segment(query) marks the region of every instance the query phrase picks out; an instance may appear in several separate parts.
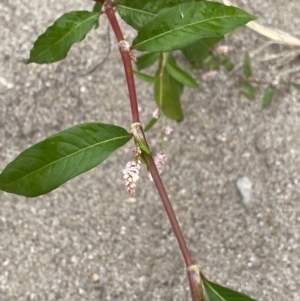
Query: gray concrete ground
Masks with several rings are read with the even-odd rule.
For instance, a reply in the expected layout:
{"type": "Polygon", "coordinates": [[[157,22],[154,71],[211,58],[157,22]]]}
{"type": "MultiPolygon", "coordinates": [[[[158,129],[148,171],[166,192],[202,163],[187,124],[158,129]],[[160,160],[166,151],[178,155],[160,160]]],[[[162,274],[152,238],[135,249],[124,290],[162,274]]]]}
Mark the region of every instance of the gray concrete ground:
{"type": "MultiPolygon", "coordinates": [[[[182,123],[169,122],[174,129],[166,148],[168,159],[163,179],[175,208],[194,259],[202,265],[204,273],[212,280],[245,292],[261,301],[300,301],[300,192],[300,93],[287,86],[279,86],[272,108],[262,111],[260,107],[263,88],[258,89],[257,101],[250,101],[239,93],[237,75],[229,76],[222,70],[213,82],[203,83],[203,93],[186,89],[183,96],[185,119],[182,123]],[[235,183],[242,176],[248,177],[253,185],[251,207],[244,207],[235,183]]],[[[130,146],[120,150],[97,168],[69,182],[48,195],[31,199],[0,192],[0,301],[87,300],[189,300],[189,290],[180,253],[153,184],[146,177],[140,180],[136,198],[129,198],[124,188],[121,171],[130,157],[130,146]]],[[[56,17],[69,10],[91,8],[93,4],[87,1],[20,1],[2,0],[0,6],[0,171],[20,152],[43,138],[81,122],[97,121],[115,124],[130,128],[130,112],[122,67],[113,35],[111,53],[103,66],[90,76],[80,76],[104,58],[107,47],[107,21],[103,18],[100,29],[92,32],[84,42],[74,47],[66,60],[49,66],[24,65],[33,42],[56,17]]],[[[268,0],[262,1],[235,1],[258,16],[262,24],[282,29],[300,38],[299,1],[268,0]]],[[[267,40],[246,28],[226,38],[224,44],[236,46],[237,50],[232,59],[237,63],[245,54],[260,47],[267,40]]],[[[275,69],[276,61],[259,63],[257,57],[253,62],[254,74],[258,79],[272,81],[280,71],[299,66],[299,60],[279,69],[275,69]]],[[[147,121],[155,107],[151,86],[137,80],[142,120],[147,121]]],[[[290,49],[283,46],[271,46],[261,53],[260,57],[290,49]]],[[[158,149],[157,134],[153,132],[148,135],[152,148],[158,149]]],[[[135,34],[125,26],[126,39],[131,40],[135,34]]],[[[282,80],[287,80],[292,75],[287,73],[282,80]]],[[[200,80],[199,71],[193,73],[200,80]]]]}

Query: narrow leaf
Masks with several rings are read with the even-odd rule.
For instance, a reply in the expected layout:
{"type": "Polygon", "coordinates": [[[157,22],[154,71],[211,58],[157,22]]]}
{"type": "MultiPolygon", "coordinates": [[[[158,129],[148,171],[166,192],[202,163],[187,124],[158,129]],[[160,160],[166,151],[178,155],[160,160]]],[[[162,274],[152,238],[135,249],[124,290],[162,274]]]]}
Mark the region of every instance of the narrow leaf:
{"type": "MultiPolygon", "coordinates": [[[[93,12],[95,12],[100,13],[102,9],[102,3],[98,2],[96,2],[93,7],[93,12]]],[[[95,29],[99,28],[99,17],[94,26],[95,29]]]]}
{"type": "Polygon", "coordinates": [[[133,42],[133,47],[138,50],[152,52],[165,52],[183,48],[193,43],[202,38],[213,37],[219,37],[245,24],[250,21],[256,18],[240,9],[218,3],[202,1],[198,3],[192,2],[173,7],[159,14],[148,22],[140,30],[133,42]]]}
{"type": "Polygon", "coordinates": [[[136,65],[138,70],[142,70],[147,68],[153,65],[159,58],[159,54],[157,53],[148,53],[138,57],[137,60],[136,65]]]}
{"type": "Polygon", "coordinates": [[[225,58],[222,62],[223,66],[228,70],[226,71],[230,71],[234,69],[234,65],[229,59],[225,58]]]}
{"type": "Polygon", "coordinates": [[[72,45],[83,40],[88,32],[91,30],[96,23],[99,17],[99,13],[95,12],[81,11],[73,11],[65,14],[56,20],[53,25],[48,28],[35,42],[33,47],[30,52],[30,57],[27,63],[31,63],[34,62],[40,64],[51,63],[59,61],[65,58],[72,45]]]}
{"type": "Polygon", "coordinates": [[[274,87],[271,85],[269,85],[265,90],[262,103],[262,108],[264,109],[270,106],[271,103],[273,99],[274,93],[274,87]]]}
{"type": "Polygon", "coordinates": [[[174,79],[170,76],[166,69],[167,55],[162,53],[162,58],[160,61],[160,66],[157,71],[156,76],[156,81],[154,87],[154,93],[156,102],[158,107],[162,109],[162,111],[168,118],[173,119],[179,121],[183,119],[183,113],[181,108],[180,101],[181,88],[182,84],[179,83],[174,79]]]}
{"type": "Polygon", "coordinates": [[[153,83],[154,83],[156,79],[155,77],[141,72],[135,71],[134,70],[134,75],[140,79],[146,82],[153,83]]]}
{"type": "Polygon", "coordinates": [[[157,123],[158,119],[159,118],[152,118],[144,128],[145,133],[146,132],[148,131],[157,123]]]}
{"type": "Polygon", "coordinates": [[[220,37],[208,38],[203,38],[186,47],[182,49],[181,50],[187,59],[191,61],[197,61],[205,59],[209,53],[210,49],[217,43],[225,37],[223,36],[218,36],[220,37]]]}
{"type": "Polygon", "coordinates": [[[300,84],[292,84],[294,88],[300,91],[300,84]]]}
{"type": "Polygon", "coordinates": [[[252,74],[250,62],[250,58],[248,54],[247,54],[244,59],[243,66],[243,72],[245,77],[251,77],[252,74]]]}
{"type": "Polygon", "coordinates": [[[240,89],[243,94],[248,98],[251,99],[255,99],[255,90],[253,86],[248,82],[242,82],[240,85],[240,89]]]}
{"type": "Polygon", "coordinates": [[[166,67],[168,73],[176,80],[184,85],[194,88],[199,88],[199,86],[198,84],[192,76],[187,73],[175,64],[171,62],[167,62],[166,67]]]}
{"type": "Polygon", "coordinates": [[[97,13],[101,12],[102,6],[103,5],[99,2],[96,2],[93,7],[93,12],[97,12],[97,13]]]}
{"type": "Polygon", "coordinates": [[[0,190],[30,197],[35,197],[50,192],[67,181],[93,168],[99,164],[116,150],[130,140],[131,136],[126,130],[120,127],[112,125],[99,123],[86,123],[72,127],[42,141],[36,144],[24,151],[10,163],[7,166],[0,175],[0,190]]]}
{"type": "Polygon", "coordinates": [[[205,289],[210,301],[257,301],[252,298],[242,293],[233,290],[215,283],[211,282],[206,279],[203,282],[205,289]]]}
{"type": "MultiPolygon", "coordinates": [[[[162,1],[144,0],[118,0],[117,6],[117,10],[122,19],[128,24],[132,26],[134,29],[139,30],[149,21],[158,14],[172,7],[186,2],[190,2],[190,0],[166,0],[162,1]]],[[[206,1],[204,0],[196,0],[195,2],[206,1]]]]}

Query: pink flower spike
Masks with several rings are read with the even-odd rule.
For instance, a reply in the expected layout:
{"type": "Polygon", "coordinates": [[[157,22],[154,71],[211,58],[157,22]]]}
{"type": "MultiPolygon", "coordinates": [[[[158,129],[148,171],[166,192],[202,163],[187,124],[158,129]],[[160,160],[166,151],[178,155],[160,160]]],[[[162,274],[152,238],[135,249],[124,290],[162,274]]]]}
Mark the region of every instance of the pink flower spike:
{"type": "Polygon", "coordinates": [[[157,110],[153,111],[152,115],[154,119],[155,118],[158,119],[159,117],[159,109],[155,109],[157,110]]]}
{"type": "Polygon", "coordinates": [[[300,84],[300,76],[299,75],[294,77],[291,79],[291,82],[294,84],[300,84]]]}
{"type": "Polygon", "coordinates": [[[131,161],[126,164],[126,168],[123,171],[123,176],[127,190],[130,195],[134,195],[135,191],[136,183],[138,181],[139,177],[140,164],[141,164],[140,160],[136,160],[138,161],[131,161]]]}
{"type": "Polygon", "coordinates": [[[231,46],[222,45],[218,45],[220,46],[216,46],[213,50],[213,53],[218,54],[223,54],[227,56],[230,56],[235,50],[235,48],[231,46]]]}
{"type": "Polygon", "coordinates": [[[217,72],[218,71],[212,70],[211,70],[207,72],[202,74],[202,76],[201,76],[203,81],[207,81],[211,80],[216,76],[217,72]]]}
{"type": "Polygon", "coordinates": [[[162,129],[163,133],[167,136],[171,134],[173,130],[173,128],[169,126],[164,127],[162,129]]]}
{"type": "MultiPolygon", "coordinates": [[[[154,158],[154,161],[159,174],[161,174],[163,170],[163,166],[164,166],[166,160],[166,156],[163,152],[159,152],[154,158]]],[[[149,172],[148,176],[151,181],[153,181],[153,179],[150,173],[149,172]]]]}
{"type": "Polygon", "coordinates": [[[134,147],[132,150],[132,154],[134,157],[138,157],[141,153],[141,149],[138,147],[134,147]]]}

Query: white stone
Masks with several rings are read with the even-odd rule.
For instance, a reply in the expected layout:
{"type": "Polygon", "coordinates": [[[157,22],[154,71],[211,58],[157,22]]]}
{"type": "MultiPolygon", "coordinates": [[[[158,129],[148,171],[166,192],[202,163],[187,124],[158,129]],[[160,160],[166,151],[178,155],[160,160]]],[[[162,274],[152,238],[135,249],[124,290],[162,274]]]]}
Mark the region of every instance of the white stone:
{"type": "Polygon", "coordinates": [[[238,179],[236,183],[238,189],[242,197],[242,201],[244,205],[248,207],[251,206],[252,200],[251,194],[252,190],[252,183],[248,177],[242,177],[238,179]]]}

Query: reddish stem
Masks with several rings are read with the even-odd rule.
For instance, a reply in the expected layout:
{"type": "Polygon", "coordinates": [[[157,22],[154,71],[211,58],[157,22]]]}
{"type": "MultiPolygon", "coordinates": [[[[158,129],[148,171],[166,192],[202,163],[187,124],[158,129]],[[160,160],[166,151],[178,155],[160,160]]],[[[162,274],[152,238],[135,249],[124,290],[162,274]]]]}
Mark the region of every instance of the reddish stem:
{"type": "Polygon", "coordinates": [[[170,221],[173,230],[176,237],[182,253],[185,263],[187,267],[193,264],[190,254],[185,241],[180,227],[175,214],[168,196],[160,176],[158,172],[152,156],[148,156],[150,157],[149,164],[150,162],[149,167],[151,174],[151,175],[156,186],[163,203],[166,212],[170,221]]]}
{"type": "MultiPolygon", "coordinates": [[[[158,172],[152,156],[149,154],[149,166],[151,174],[160,196],[169,219],[180,248],[182,253],[187,267],[193,264],[190,254],[187,247],[178,222],[167,194],[158,172]]],[[[130,48],[120,47],[120,51],[122,58],[124,66],[125,72],[128,88],[130,100],[133,122],[139,122],[139,117],[137,101],[134,79],[130,55],[130,48]]],[[[111,1],[105,1],[104,6],[104,10],[107,16],[119,43],[124,40],[120,27],[113,10],[111,1]]],[[[144,137],[146,136],[141,128],[144,137]]]]}
{"type": "MultiPolygon", "coordinates": [[[[131,61],[129,54],[129,52],[124,49],[119,47],[122,59],[125,72],[129,94],[131,109],[133,122],[140,122],[138,108],[136,92],[134,79],[131,61]]],[[[124,41],[124,38],[118,22],[109,0],[104,3],[104,10],[107,16],[112,27],[118,42],[124,41]]]]}

